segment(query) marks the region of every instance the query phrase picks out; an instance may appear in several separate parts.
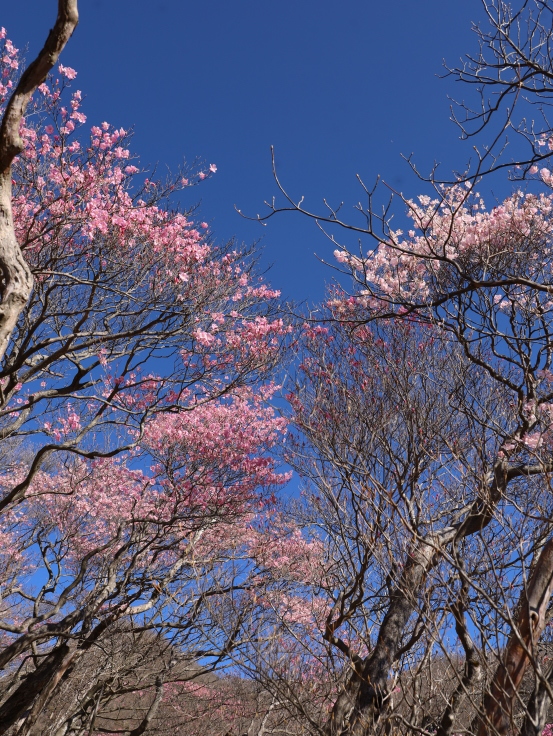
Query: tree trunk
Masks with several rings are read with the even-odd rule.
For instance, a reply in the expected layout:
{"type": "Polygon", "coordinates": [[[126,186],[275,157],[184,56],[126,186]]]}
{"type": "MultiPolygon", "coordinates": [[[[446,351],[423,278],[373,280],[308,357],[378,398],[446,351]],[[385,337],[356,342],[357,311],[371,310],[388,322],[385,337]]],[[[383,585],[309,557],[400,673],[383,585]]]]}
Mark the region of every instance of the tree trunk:
{"type": "Polygon", "coordinates": [[[43,83],[73,32],[78,22],[77,0],[58,0],[58,12],[55,24],[51,30],[44,46],[36,58],[23,73],[7,104],[0,128],[0,338],[0,361],[4,358],[13,329],[30,296],[33,286],[33,277],[30,269],[24,258],[16,238],[13,219],[12,204],[12,165],[14,158],[24,150],[24,143],[20,135],[20,125],[32,95],[39,85],[43,83]]]}
{"type": "Polygon", "coordinates": [[[553,537],[545,545],[541,551],[527,586],[521,596],[516,619],[512,627],[512,631],[504,653],[503,661],[499,664],[483,704],[483,713],[474,720],[471,730],[479,736],[503,736],[509,732],[512,723],[513,707],[522,678],[530,661],[530,657],[546,625],[546,612],[553,588],[553,537]]]}
{"type": "Polygon", "coordinates": [[[361,666],[357,666],[336,700],[325,728],[325,736],[365,736],[371,732],[385,707],[388,693],[387,688],[391,669],[398,656],[406,626],[412,614],[416,611],[418,596],[429,572],[439,559],[440,552],[455,540],[463,539],[485,528],[492,518],[492,512],[506,488],[509,478],[507,461],[500,460],[495,464],[493,480],[485,495],[472,504],[464,520],[439,532],[431,534],[417,543],[410,554],[397,588],[391,598],[387,612],[384,617],[374,649],[361,666]]]}

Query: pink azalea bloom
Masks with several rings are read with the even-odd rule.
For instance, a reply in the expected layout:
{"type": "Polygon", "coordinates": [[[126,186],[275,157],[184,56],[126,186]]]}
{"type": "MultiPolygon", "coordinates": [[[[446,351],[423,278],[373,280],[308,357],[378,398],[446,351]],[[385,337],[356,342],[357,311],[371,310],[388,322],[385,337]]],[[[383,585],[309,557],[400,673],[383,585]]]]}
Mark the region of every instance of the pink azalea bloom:
{"type": "Polygon", "coordinates": [[[77,73],[74,69],[70,67],[66,67],[60,64],[58,68],[61,75],[70,80],[76,79],[77,73]]]}

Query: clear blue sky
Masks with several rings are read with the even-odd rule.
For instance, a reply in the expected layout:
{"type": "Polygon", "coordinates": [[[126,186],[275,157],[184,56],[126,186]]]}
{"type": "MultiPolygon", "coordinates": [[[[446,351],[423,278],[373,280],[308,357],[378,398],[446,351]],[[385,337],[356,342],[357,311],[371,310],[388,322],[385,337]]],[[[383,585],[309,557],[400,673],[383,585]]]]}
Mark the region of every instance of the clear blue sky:
{"type": "MultiPolygon", "coordinates": [[[[276,218],[265,228],[238,217],[233,205],[250,214],[262,211],[264,199],[276,193],[271,174],[269,147],[275,145],[280,176],[293,195],[306,194],[308,203],[317,208],[325,195],[334,203],[344,199],[347,213],[361,195],[354,174],[358,173],[369,182],[379,173],[410,197],[420,189],[399,155],[413,153],[424,171],[436,160],[443,162],[445,174],[453,167],[461,168],[470,151],[457,141],[458,132],[449,119],[448,94],[464,96],[468,91],[450,80],[438,80],[443,59],[454,65],[463,53],[477,49],[469,23],[481,15],[480,0],[342,0],[336,3],[329,0],[202,0],[82,0],[80,24],[61,59],[80,73],[74,85],[87,96],[83,108],[91,125],[103,121],[135,130],[133,149],[144,163],[176,168],[182,160],[198,157],[219,167],[216,177],[190,192],[190,203],[201,196],[201,218],[209,221],[217,238],[225,240],[234,235],[246,243],[262,238],[264,264],[274,263],[268,279],[292,299],[319,301],[332,274],[314,258],[314,253],[330,260],[332,248],[310,223],[290,214],[276,218]]],[[[22,0],[1,4],[0,21],[16,45],[34,55],[55,18],[56,0],[22,0]]]]}

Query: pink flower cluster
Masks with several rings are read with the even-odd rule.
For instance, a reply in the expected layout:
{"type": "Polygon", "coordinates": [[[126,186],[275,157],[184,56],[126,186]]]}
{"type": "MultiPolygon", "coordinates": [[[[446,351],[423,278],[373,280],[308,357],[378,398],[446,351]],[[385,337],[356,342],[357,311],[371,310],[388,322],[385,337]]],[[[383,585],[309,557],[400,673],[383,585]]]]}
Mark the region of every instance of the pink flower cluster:
{"type": "MultiPolygon", "coordinates": [[[[26,146],[13,168],[13,203],[16,234],[35,277],[35,295],[49,303],[38,321],[40,352],[25,365],[20,383],[3,384],[9,406],[0,417],[28,419],[29,432],[50,449],[82,450],[91,460],[65,453],[66,460],[30,473],[24,461],[4,471],[0,479],[4,498],[24,483],[28,485],[6,513],[13,561],[22,558],[21,586],[32,585],[37,548],[27,542],[43,528],[64,547],[64,576],[76,571],[85,557],[90,570],[116,557],[121,570],[146,569],[151,577],[195,553],[218,559],[219,550],[246,545],[246,529],[288,476],[279,473],[269,452],[285,430],[285,423],[267,404],[276,389],[269,376],[289,327],[271,316],[269,304],[279,294],[252,276],[250,265],[240,252],[214,246],[206,234],[207,223],[196,226],[190,217],[171,207],[169,195],[189,182],[180,176],[166,185],[145,178],[130,154],[128,133],[105,122],[91,127],[87,139],[79,136],[86,122],[80,91],[67,91],[66,84],[77,76],[74,69],[59,65],[59,75],[40,86],[20,131],[26,146]],[[65,390],[77,363],[90,371],[85,388],[65,390]],[[56,352],[67,337],[65,314],[72,342],[67,351],[56,352]],[[121,309],[116,326],[111,312],[121,309]],[[117,457],[91,459],[103,453],[117,457]]],[[[0,105],[17,69],[17,51],[0,31],[3,72],[0,105]]],[[[212,163],[198,178],[214,174],[218,168],[212,163]]],[[[33,456],[40,444],[28,445],[33,456]]]]}
{"type": "MultiPolygon", "coordinates": [[[[383,241],[364,258],[344,250],[334,251],[339,263],[346,265],[366,288],[359,293],[358,300],[370,308],[378,309],[391,304],[425,304],[441,296],[448,287],[452,288],[452,281],[470,273],[472,278],[507,280],[512,275],[542,283],[552,275],[551,267],[553,224],[553,195],[517,192],[489,211],[479,195],[462,186],[454,186],[437,199],[422,195],[415,201],[408,201],[408,215],[415,225],[406,239],[401,230],[392,231],[388,240],[383,241]]],[[[520,287],[498,291],[494,296],[494,304],[505,311],[512,303],[524,307],[529,297],[526,289],[520,287]]]]}

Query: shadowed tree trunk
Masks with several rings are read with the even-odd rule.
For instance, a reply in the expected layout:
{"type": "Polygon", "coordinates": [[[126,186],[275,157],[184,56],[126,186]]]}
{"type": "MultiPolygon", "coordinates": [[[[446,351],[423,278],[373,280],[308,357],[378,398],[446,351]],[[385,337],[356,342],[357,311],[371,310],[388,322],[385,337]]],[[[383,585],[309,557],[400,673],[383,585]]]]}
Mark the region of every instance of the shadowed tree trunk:
{"type": "Polygon", "coordinates": [[[513,707],[523,676],[530,661],[536,645],[546,625],[546,612],[553,588],[553,539],[550,539],[541,550],[527,586],[522,595],[517,614],[505,652],[503,660],[498,667],[490,687],[484,699],[482,716],[477,716],[471,729],[479,736],[497,735],[502,736],[508,733],[512,723],[513,707]]]}

